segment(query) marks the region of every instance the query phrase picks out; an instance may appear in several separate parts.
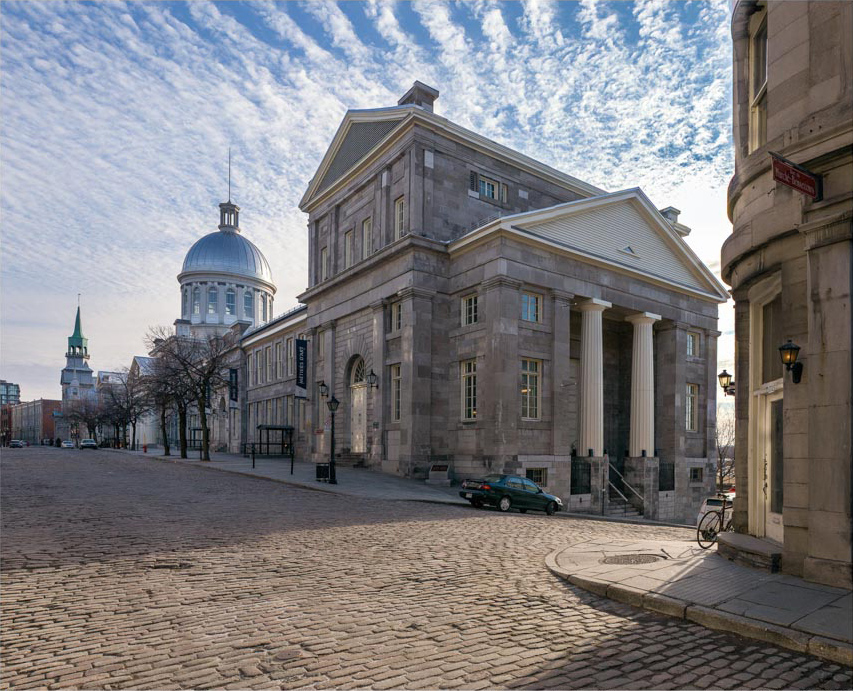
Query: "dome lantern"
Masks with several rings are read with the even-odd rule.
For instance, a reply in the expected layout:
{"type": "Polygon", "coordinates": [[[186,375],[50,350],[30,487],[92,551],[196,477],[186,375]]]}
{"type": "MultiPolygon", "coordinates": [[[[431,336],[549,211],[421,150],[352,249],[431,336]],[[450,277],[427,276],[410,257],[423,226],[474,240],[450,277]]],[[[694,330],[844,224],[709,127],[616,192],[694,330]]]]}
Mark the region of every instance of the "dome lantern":
{"type": "Polygon", "coordinates": [[[219,204],[220,212],[220,218],[219,231],[240,232],[239,225],[239,214],[240,208],[229,200],[219,204]]]}

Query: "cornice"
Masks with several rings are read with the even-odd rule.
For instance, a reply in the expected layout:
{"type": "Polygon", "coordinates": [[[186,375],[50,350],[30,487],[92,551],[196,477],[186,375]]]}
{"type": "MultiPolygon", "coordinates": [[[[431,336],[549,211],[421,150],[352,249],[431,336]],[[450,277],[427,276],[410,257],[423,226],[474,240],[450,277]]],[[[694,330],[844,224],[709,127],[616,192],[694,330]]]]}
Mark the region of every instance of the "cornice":
{"type": "Polygon", "coordinates": [[[823,218],[800,225],[797,230],[805,237],[805,247],[806,251],[841,242],[849,242],[853,237],[853,212],[845,211],[827,218],[823,218]]]}

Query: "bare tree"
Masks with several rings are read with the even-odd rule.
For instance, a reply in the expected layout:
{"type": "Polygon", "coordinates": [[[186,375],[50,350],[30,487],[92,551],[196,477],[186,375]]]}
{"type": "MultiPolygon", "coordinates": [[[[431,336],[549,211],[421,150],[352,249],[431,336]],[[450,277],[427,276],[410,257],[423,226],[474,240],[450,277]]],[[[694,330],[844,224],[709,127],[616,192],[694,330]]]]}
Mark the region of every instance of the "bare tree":
{"type": "Polygon", "coordinates": [[[85,397],[71,403],[68,417],[71,422],[84,425],[90,437],[97,442],[97,427],[105,420],[104,410],[100,401],[95,398],[85,397]]]}
{"type": "MultiPolygon", "coordinates": [[[[166,335],[166,330],[162,328],[151,330],[149,337],[153,346],[153,354],[162,359],[165,372],[186,387],[191,399],[198,411],[202,435],[202,460],[210,460],[210,438],[207,419],[211,393],[226,384],[226,374],[231,345],[222,337],[215,336],[209,339],[186,336],[166,335]]],[[[184,443],[182,438],[182,457],[186,457],[184,443]]],[[[183,421],[180,426],[185,429],[183,421]]]]}
{"type": "Polygon", "coordinates": [[[725,478],[730,475],[734,467],[735,419],[731,406],[719,405],[717,409],[715,436],[717,455],[717,477],[718,491],[723,491],[725,478]]]}
{"type": "Polygon", "coordinates": [[[127,447],[127,427],[131,426],[131,449],[136,451],[136,431],[139,420],[152,406],[148,393],[141,376],[136,372],[126,368],[119,373],[116,381],[104,387],[103,398],[103,404],[108,416],[111,420],[122,432],[124,446],[127,447]]]}
{"type": "Polygon", "coordinates": [[[147,336],[149,350],[155,361],[147,382],[150,394],[155,401],[159,412],[161,431],[164,441],[164,454],[169,456],[167,421],[171,408],[177,412],[178,419],[179,453],[181,458],[188,458],[187,424],[189,407],[194,399],[192,385],[181,358],[175,356],[174,351],[180,349],[176,344],[168,345],[171,340],[177,338],[168,327],[151,327],[147,336]]]}

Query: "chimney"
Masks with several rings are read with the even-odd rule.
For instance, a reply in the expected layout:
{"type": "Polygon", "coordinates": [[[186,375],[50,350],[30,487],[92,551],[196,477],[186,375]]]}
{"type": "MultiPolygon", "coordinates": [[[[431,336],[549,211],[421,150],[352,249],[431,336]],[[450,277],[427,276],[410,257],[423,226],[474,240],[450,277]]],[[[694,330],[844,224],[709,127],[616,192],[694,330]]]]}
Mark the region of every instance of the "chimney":
{"type": "Polygon", "coordinates": [[[429,112],[433,112],[433,104],[439,95],[439,91],[416,80],[412,86],[403,96],[398,102],[399,105],[413,104],[429,112]]]}
{"type": "Polygon", "coordinates": [[[673,223],[677,223],[679,215],[681,211],[671,206],[670,206],[658,211],[670,222],[673,223]]]}

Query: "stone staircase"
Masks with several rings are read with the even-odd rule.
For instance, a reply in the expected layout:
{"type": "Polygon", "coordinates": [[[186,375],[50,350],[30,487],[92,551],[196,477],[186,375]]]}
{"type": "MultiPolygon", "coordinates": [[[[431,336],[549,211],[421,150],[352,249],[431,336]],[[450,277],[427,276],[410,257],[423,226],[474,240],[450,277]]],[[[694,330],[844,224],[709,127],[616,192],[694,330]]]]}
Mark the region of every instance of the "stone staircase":
{"type": "Polygon", "coordinates": [[[366,467],[366,463],[367,453],[355,453],[346,451],[336,455],[335,461],[337,466],[345,467],[362,468],[366,467]]]}
{"type": "Polygon", "coordinates": [[[625,500],[617,495],[609,498],[607,510],[607,515],[617,517],[639,518],[643,516],[632,504],[628,503],[626,504],[625,500]]]}

